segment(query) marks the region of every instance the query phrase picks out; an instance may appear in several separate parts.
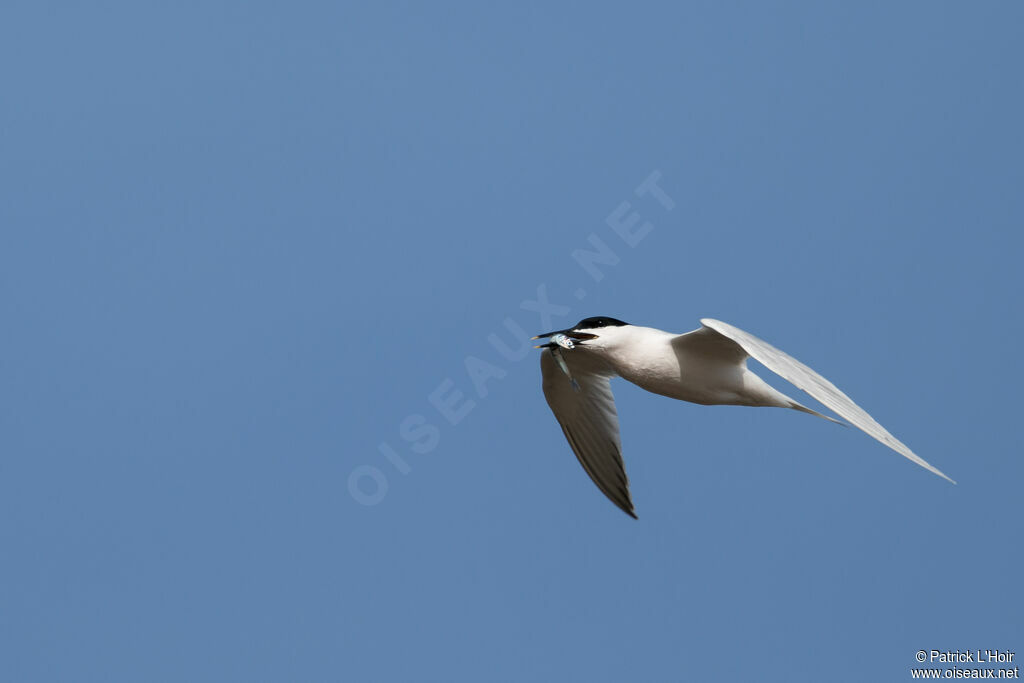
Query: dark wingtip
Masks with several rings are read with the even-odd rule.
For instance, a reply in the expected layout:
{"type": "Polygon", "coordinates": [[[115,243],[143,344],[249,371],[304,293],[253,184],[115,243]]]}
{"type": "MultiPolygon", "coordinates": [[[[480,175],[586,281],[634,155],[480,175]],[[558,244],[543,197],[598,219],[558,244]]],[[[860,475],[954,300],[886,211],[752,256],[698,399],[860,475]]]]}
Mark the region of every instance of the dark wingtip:
{"type": "Polygon", "coordinates": [[[614,504],[627,515],[636,520],[638,520],[638,516],[635,512],[635,508],[631,499],[631,498],[627,492],[622,500],[611,499],[614,504]]]}

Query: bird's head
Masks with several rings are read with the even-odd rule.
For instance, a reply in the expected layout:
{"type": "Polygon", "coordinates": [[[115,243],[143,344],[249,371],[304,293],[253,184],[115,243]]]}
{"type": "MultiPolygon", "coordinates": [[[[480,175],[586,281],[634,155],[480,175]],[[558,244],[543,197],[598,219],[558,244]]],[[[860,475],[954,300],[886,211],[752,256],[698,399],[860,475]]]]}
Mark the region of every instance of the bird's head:
{"type": "MultiPolygon", "coordinates": [[[[617,319],[606,316],[584,318],[572,327],[535,336],[533,339],[549,338],[557,334],[561,334],[571,339],[574,345],[584,348],[601,348],[611,344],[629,324],[617,319]]],[[[543,348],[554,346],[553,341],[535,348],[543,348]]]]}

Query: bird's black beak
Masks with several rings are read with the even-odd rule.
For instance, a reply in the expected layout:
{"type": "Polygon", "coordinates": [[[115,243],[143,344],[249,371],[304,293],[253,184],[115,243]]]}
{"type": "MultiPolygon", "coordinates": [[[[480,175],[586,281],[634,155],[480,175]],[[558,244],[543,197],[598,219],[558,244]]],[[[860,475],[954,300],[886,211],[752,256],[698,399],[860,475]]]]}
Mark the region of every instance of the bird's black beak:
{"type": "MultiPolygon", "coordinates": [[[[562,331],[555,331],[547,333],[537,335],[531,338],[531,340],[535,340],[543,338],[548,338],[560,332],[564,333],[568,332],[564,330],[562,331]]],[[[535,349],[551,348],[557,346],[553,343],[549,342],[544,344],[534,346],[535,349]]]]}
{"type": "MultiPolygon", "coordinates": [[[[572,329],[564,329],[542,334],[532,337],[532,341],[543,338],[548,338],[556,334],[563,334],[578,343],[584,341],[597,338],[598,335],[588,333],[578,332],[572,329]]],[[[549,343],[543,345],[535,346],[535,348],[543,348],[551,346],[553,344],[549,343]]]]}

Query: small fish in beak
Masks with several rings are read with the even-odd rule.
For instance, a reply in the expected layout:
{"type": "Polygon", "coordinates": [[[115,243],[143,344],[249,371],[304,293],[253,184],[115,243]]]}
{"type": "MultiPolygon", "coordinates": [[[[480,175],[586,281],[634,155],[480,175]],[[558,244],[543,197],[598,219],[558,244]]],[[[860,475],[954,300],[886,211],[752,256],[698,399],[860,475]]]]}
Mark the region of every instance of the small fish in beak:
{"type": "Polygon", "coordinates": [[[556,332],[545,335],[540,335],[534,339],[541,337],[549,337],[551,341],[545,344],[534,347],[537,348],[547,348],[558,364],[561,369],[569,379],[575,391],[580,391],[580,386],[572,376],[569,368],[562,354],[562,349],[571,350],[575,349],[575,342],[568,335],[563,332],[556,332]]]}
{"type": "Polygon", "coordinates": [[[571,350],[575,348],[575,343],[570,337],[563,333],[554,333],[550,338],[553,343],[565,349],[571,350]]]}

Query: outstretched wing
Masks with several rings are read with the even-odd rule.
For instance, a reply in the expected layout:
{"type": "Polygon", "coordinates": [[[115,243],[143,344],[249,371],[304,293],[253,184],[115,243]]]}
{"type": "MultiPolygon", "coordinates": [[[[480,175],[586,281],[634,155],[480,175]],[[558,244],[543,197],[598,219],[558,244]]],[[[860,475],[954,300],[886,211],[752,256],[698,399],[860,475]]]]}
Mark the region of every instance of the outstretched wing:
{"type": "Polygon", "coordinates": [[[910,460],[936,474],[954,483],[952,479],[917,455],[909,448],[893,436],[845,394],[820,374],[787,354],[755,336],[726,323],[712,319],[701,319],[702,325],[734,343],[745,353],[816,399],[853,425],[910,460]]]}
{"type": "Polygon", "coordinates": [[[610,374],[600,362],[587,356],[585,351],[560,351],[573,380],[563,370],[549,348],[540,353],[544,395],[581,465],[600,490],[616,505],[630,516],[636,518],[622,458],[617,413],[609,380],[610,374]],[[572,380],[578,384],[578,391],[573,385],[572,380]]]}

